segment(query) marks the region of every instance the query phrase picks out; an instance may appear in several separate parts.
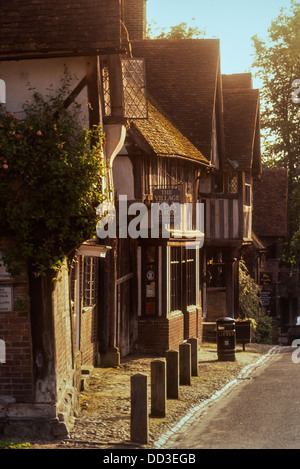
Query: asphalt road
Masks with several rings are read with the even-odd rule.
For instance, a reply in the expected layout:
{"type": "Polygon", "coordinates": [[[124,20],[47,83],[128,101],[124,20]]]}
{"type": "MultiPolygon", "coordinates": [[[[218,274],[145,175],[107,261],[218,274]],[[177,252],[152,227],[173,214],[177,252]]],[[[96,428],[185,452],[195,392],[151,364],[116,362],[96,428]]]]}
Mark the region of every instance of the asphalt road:
{"type": "Polygon", "coordinates": [[[300,449],[300,363],[294,363],[292,358],[300,362],[300,348],[283,347],[280,353],[273,358],[247,379],[243,380],[234,388],[230,394],[216,401],[214,405],[208,408],[207,413],[193,419],[193,423],[188,425],[170,439],[165,447],[180,449],[300,449]]]}

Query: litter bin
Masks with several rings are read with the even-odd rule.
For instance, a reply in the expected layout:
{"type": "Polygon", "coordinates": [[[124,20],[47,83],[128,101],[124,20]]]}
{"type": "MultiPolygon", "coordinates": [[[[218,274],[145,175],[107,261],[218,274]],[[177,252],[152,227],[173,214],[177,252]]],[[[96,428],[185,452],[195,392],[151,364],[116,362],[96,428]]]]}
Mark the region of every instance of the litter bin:
{"type": "Polygon", "coordinates": [[[228,317],[224,317],[216,320],[216,329],[217,349],[218,359],[221,361],[235,361],[236,357],[235,358],[236,344],[236,339],[235,322],[233,318],[228,317]]]}

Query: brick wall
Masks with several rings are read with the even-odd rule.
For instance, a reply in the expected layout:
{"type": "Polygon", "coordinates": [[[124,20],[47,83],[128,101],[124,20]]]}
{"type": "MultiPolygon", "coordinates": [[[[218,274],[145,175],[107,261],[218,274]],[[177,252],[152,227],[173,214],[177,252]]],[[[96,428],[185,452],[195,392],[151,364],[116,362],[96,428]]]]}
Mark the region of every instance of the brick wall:
{"type": "Polygon", "coordinates": [[[223,317],[227,315],[226,298],[226,288],[211,288],[207,290],[207,321],[212,320],[218,319],[219,317],[223,317]]]}
{"type": "Polygon", "coordinates": [[[76,389],[78,385],[74,379],[75,376],[80,379],[79,369],[80,371],[81,359],[78,363],[75,347],[73,326],[74,326],[72,314],[70,314],[69,291],[69,278],[67,269],[63,268],[60,273],[53,293],[53,306],[55,330],[56,375],[57,383],[57,411],[61,414],[64,421],[67,422],[69,418],[78,407],[78,395],[76,389]],[[76,366],[80,368],[76,371],[76,366]],[[78,365],[75,365],[76,360],[78,365]]]}
{"type": "Polygon", "coordinates": [[[80,350],[82,354],[82,364],[87,365],[96,365],[96,356],[97,350],[95,338],[95,308],[91,307],[83,311],[81,315],[81,326],[80,335],[81,333],[80,342],[80,350]]]}
{"type": "Polygon", "coordinates": [[[198,335],[198,311],[195,307],[195,309],[189,309],[186,314],[186,334],[187,338],[196,338],[198,335]]]}
{"type": "Polygon", "coordinates": [[[175,312],[170,314],[167,318],[139,319],[138,328],[138,348],[141,353],[147,353],[164,354],[169,349],[173,349],[178,350],[179,344],[183,342],[184,318],[182,312],[175,312]]]}
{"type": "Polygon", "coordinates": [[[184,327],[186,327],[187,338],[195,338],[202,339],[202,313],[201,309],[195,308],[196,309],[191,309],[186,313],[185,318],[182,312],[173,312],[169,314],[167,318],[139,319],[138,328],[138,348],[141,353],[150,353],[163,354],[170,349],[178,350],[180,345],[184,340],[184,327]]]}
{"type": "MultiPolygon", "coordinates": [[[[25,266],[23,266],[23,272],[18,276],[9,280],[0,280],[0,286],[7,286],[12,285],[13,289],[13,312],[0,312],[0,339],[5,342],[6,354],[6,363],[0,363],[0,397],[9,396],[13,398],[18,402],[31,402],[33,398],[32,373],[31,327],[30,322],[30,314],[28,301],[29,297],[27,272],[25,266]]],[[[0,250],[5,251],[9,244],[8,239],[0,238],[0,250]]]]}
{"type": "Polygon", "coordinates": [[[124,21],[127,29],[129,33],[130,40],[145,39],[146,29],[146,0],[124,0],[124,21]]]}

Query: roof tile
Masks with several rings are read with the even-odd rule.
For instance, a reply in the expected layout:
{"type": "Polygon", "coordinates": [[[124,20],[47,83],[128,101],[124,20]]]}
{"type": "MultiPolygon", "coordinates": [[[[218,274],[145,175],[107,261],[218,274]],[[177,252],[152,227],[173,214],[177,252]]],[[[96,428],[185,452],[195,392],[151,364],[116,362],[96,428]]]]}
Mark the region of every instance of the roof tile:
{"type": "Polygon", "coordinates": [[[132,123],[132,127],[134,128],[142,135],[150,149],[158,156],[173,157],[180,157],[196,161],[207,164],[209,163],[203,155],[199,151],[152,103],[149,99],[148,108],[148,120],[137,120],[132,123]]]}
{"type": "Polygon", "coordinates": [[[0,54],[18,54],[42,52],[85,50],[99,48],[120,48],[120,0],[79,0],[75,1],[65,0],[1,0],[0,30],[0,54]]]}
{"type": "Polygon", "coordinates": [[[203,155],[207,160],[211,160],[212,124],[215,101],[217,77],[219,71],[220,49],[219,39],[182,39],[180,40],[155,40],[133,41],[132,46],[133,52],[136,57],[144,57],[146,65],[147,87],[150,93],[160,105],[175,125],[203,155]]]}
{"type": "Polygon", "coordinates": [[[253,182],[253,231],[262,238],[267,237],[287,237],[287,209],[288,183],[287,170],[280,168],[263,168],[261,179],[253,182]]]}

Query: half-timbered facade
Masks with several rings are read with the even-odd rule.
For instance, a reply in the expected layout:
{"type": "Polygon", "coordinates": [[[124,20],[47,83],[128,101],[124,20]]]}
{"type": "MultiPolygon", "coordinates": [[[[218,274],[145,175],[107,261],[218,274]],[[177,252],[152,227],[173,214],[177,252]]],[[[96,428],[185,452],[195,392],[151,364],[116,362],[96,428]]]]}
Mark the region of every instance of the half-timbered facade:
{"type": "Polygon", "coordinates": [[[204,301],[204,314],[208,321],[223,315],[238,317],[238,269],[243,247],[252,244],[253,180],[259,178],[261,173],[260,144],[259,91],[252,89],[251,74],[222,75],[225,156],[219,167],[200,185],[199,194],[201,199],[205,204],[205,248],[204,301]]]}
{"type": "MultiPolygon", "coordinates": [[[[0,288],[9,294],[10,304],[0,310],[1,332],[0,339],[4,341],[6,354],[5,362],[1,361],[0,390],[0,431],[14,432],[14,425],[25,428],[28,433],[65,434],[77,408],[80,388],[81,366],[109,362],[111,353],[117,364],[115,304],[116,300],[116,248],[114,238],[102,246],[96,238],[84,242],[77,252],[76,260],[70,274],[63,268],[59,275],[59,282],[53,283],[51,278],[34,278],[25,264],[21,277],[12,278],[1,261],[0,288]]],[[[139,81],[138,93],[133,81],[143,64],[132,60],[127,37],[123,24],[122,1],[116,0],[69,2],[64,0],[59,2],[2,1],[0,27],[0,78],[5,87],[4,106],[21,120],[23,103],[31,98],[32,89],[44,95],[58,88],[66,74],[72,81],[70,93],[65,102],[66,108],[75,100],[82,105],[82,125],[88,129],[97,124],[103,127],[107,141],[102,156],[108,171],[108,177],[102,181],[103,191],[112,185],[112,161],[123,145],[126,133],[125,124],[129,118],[146,117],[145,96],[139,81]]],[[[0,249],[5,252],[12,240],[0,234],[0,249]]],[[[143,70],[139,76],[143,78],[143,70]]]]}
{"type": "Polygon", "coordinates": [[[137,346],[140,351],[148,352],[163,353],[170,348],[176,348],[185,339],[193,337],[201,337],[201,323],[202,317],[199,273],[200,269],[200,251],[204,238],[201,221],[201,207],[197,207],[197,194],[195,190],[200,172],[209,166],[209,162],[157,108],[150,97],[148,105],[148,119],[144,121],[137,121],[131,124],[124,148],[117,157],[114,164],[114,176],[115,186],[118,195],[126,195],[129,208],[139,201],[145,209],[145,213],[140,217],[138,237],[135,242],[136,288],[135,292],[137,317],[137,346]],[[177,204],[177,211],[168,211],[166,220],[163,212],[155,213],[156,204],[165,204],[171,209],[173,203],[177,204]],[[123,178],[126,167],[128,178],[124,185],[123,178]]]}

